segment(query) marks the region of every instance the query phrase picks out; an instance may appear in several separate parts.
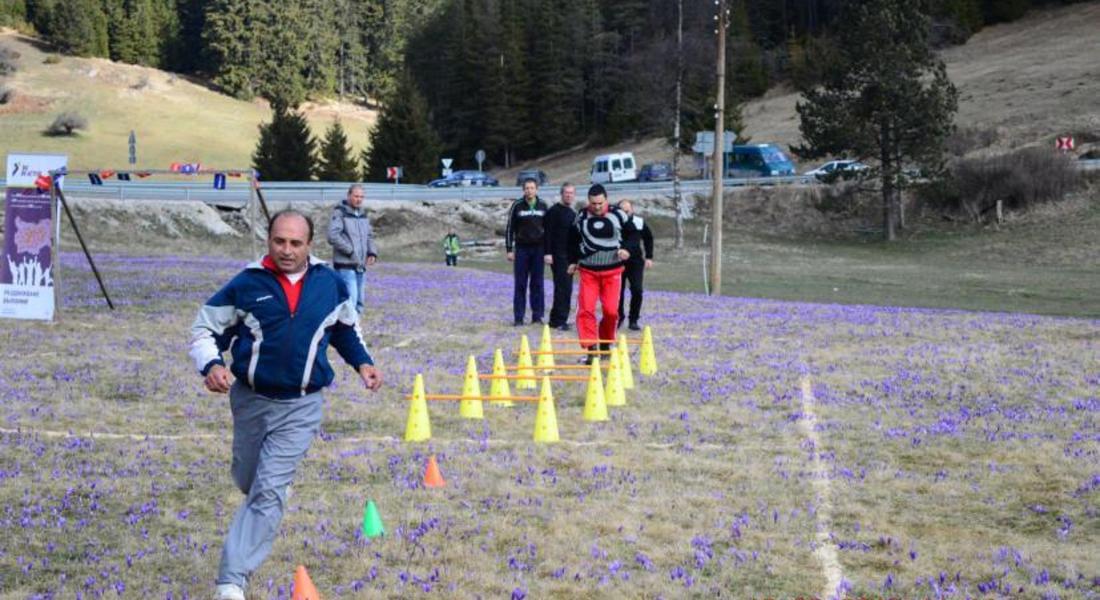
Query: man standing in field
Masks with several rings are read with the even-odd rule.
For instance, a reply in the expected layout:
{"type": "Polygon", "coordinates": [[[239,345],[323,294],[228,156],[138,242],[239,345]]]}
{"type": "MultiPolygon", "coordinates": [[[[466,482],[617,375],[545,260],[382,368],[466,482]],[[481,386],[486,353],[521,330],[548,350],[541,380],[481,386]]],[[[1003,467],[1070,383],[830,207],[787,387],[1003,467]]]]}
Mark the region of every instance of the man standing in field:
{"type": "Polygon", "coordinates": [[[640,330],[639,320],[643,296],[643,285],[644,271],[652,267],[654,246],[652,232],[641,216],[635,214],[631,201],[623,199],[619,204],[620,209],[630,217],[631,226],[625,230],[623,245],[630,253],[630,258],[625,262],[618,309],[618,326],[621,326],[627,314],[624,310],[624,301],[628,282],[631,298],[629,309],[629,330],[640,330]]]}
{"type": "Polygon", "coordinates": [[[210,392],[228,393],[233,417],[232,476],[237,486],[247,497],[233,518],[226,536],[216,582],[216,600],[243,600],[248,579],[269,554],[286,506],[287,489],[320,426],[322,415],[322,389],[331,384],[335,375],[326,355],[329,342],[356,371],[367,389],[377,391],[382,383],[382,373],[376,369],[363,340],[355,303],[338,275],[323,262],[310,256],[313,224],[304,214],[286,209],[274,215],[269,224],[268,253],[260,262],[249,265],[204,304],[192,325],[190,355],[210,392]],[[228,370],[222,355],[227,349],[232,353],[232,368],[228,370]]]}
{"type": "Polygon", "coordinates": [[[526,179],[523,185],[523,197],[515,201],[510,208],[505,234],[507,259],[514,263],[514,295],[513,299],[514,325],[523,326],[529,289],[532,323],[541,324],[544,311],[544,294],[543,290],[544,264],[552,263],[552,257],[547,250],[543,219],[548,207],[537,195],[537,182],[533,179],[526,179]]]}
{"type": "Polygon", "coordinates": [[[595,184],[589,188],[587,207],[578,216],[571,234],[569,274],[579,272],[580,286],[576,322],[581,346],[590,351],[585,362],[590,365],[595,353],[591,351],[597,346],[594,339],[605,340],[599,343],[599,350],[607,350],[616,334],[623,262],[630,258],[630,254],[622,245],[624,230],[630,226],[628,216],[618,208],[609,206],[605,189],[601,184],[595,184]],[[595,310],[597,300],[601,304],[602,316],[597,329],[595,310]]]}
{"type": "Polygon", "coordinates": [[[567,181],[560,187],[560,201],[548,209],[544,219],[548,253],[552,256],[551,263],[554,286],[553,302],[549,316],[549,327],[565,330],[569,329],[568,321],[573,284],[572,274],[568,271],[570,252],[570,233],[576,219],[576,212],[573,206],[575,198],[575,186],[567,181]]]}
{"type": "Polygon", "coordinates": [[[374,265],[377,259],[377,251],[374,243],[372,228],[368,217],[362,206],[365,196],[363,186],[354,183],[348,190],[346,199],[333,209],[327,233],[327,239],[333,249],[333,265],[355,302],[357,311],[361,313],[364,306],[364,284],[366,267],[374,265]]]}

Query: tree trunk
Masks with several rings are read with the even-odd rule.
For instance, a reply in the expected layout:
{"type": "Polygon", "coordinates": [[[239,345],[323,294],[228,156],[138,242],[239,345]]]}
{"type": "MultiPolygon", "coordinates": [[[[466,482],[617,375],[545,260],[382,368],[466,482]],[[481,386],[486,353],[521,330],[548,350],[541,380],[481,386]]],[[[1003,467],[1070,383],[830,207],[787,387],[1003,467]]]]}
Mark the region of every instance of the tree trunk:
{"type": "Polygon", "coordinates": [[[676,210],[675,231],[675,247],[678,251],[684,248],[684,216],[685,209],[679,173],[679,163],[680,155],[679,146],[681,131],[682,90],[683,70],[683,53],[682,49],[683,35],[683,0],[677,0],[678,15],[677,46],[677,74],[675,98],[675,121],[673,139],[673,168],[674,202],[676,210]]]}

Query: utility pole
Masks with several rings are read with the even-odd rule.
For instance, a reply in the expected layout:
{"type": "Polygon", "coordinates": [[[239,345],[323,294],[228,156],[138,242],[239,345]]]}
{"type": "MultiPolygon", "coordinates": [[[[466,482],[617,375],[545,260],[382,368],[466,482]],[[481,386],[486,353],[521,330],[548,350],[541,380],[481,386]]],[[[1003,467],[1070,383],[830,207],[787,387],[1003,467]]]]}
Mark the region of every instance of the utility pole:
{"type": "Polygon", "coordinates": [[[677,43],[677,70],[675,100],[675,120],[672,149],[673,153],[673,170],[674,202],[676,210],[675,231],[675,247],[678,251],[684,248],[684,231],[685,207],[683,197],[679,172],[679,164],[680,154],[679,147],[681,135],[682,88],[683,72],[683,0],[678,0],[677,4],[678,16],[677,43]]]}
{"type": "Polygon", "coordinates": [[[718,296],[721,294],[723,206],[724,152],[724,110],[725,96],[724,92],[725,70],[725,43],[728,20],[726,0],[714,0],[718,10],[717,19],[717,65],[716,72],[717,78],[716,111],[712,173],[712,226],[710,275],[710,295],[718,296]]]}

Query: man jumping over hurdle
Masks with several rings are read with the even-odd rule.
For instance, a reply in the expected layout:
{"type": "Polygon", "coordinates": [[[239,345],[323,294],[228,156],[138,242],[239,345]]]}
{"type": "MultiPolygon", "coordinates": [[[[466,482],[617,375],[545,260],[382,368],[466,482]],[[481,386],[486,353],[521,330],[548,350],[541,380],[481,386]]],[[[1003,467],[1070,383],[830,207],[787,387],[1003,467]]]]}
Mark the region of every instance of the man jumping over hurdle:
{"type": "Polygon", "coordinates": [[[584,363],[591,364],[597,350],[610,350],[610,340],[615,338],[618,320],[618,309],[624,261],[630,258],[630,253],[622,246],[624,229],[631,227],[629,216],[621,210],[608,204],[607,193],[602,185],[596,184],[590,187],[587,194],[588,205],[578,216],[570,233],[570,257],[569,274],[579,272],[580,283],[576,321],[580,345],[589,351],[584,363]],[[597,328],[595,313],[597,299],[602,306],[602,317],[597,328]],[[609,341],[597,344],[596,339],[609,341]]]}

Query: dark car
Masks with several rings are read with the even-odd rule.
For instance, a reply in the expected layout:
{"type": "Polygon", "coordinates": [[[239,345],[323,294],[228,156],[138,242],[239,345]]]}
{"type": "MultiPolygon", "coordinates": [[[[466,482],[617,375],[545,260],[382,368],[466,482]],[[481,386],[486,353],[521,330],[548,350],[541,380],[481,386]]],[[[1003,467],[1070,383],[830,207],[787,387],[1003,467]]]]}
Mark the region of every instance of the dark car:
{"type": "Polygon", "coordinates": [[[528,170],[521,170],[516,177],[516,186],[521,187],[526,180],[533,179],[539,187],[541,187],[551,182],[548,176],[544,171],[536,169],[530,169],[528,170]]]}
{"type": "Polygon", "coordinates": [[[445,177],[428,182],[428,186],[433,187],[487,186],[499,186],[498,180],[483,172],[474,170],[458,170],[445,177]]]}
{"type": "Polygon", "coordinates": [[[673,179],[673,173],[671,165],[666,162],[657,162],[643,165],[638,173],[637,178],[638,182],[655,181],[669,181],[673,179]]]}

